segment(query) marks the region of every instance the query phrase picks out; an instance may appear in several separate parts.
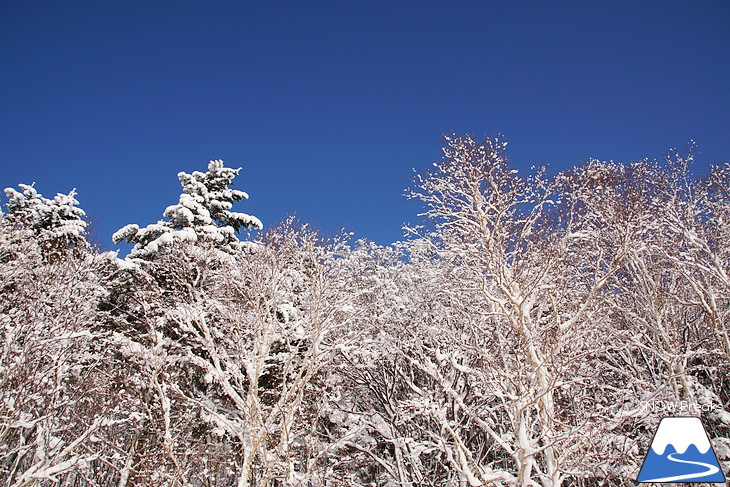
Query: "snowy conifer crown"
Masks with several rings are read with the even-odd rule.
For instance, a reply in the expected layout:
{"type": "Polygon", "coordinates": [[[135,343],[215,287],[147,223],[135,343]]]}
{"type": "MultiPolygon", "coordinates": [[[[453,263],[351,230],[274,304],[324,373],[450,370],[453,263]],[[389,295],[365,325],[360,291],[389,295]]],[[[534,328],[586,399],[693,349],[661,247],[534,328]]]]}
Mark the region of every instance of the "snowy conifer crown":
{"type": "Polygon", "coordinates": [[[191,174],[180,172],[178,176],[183,189],[178,204],[167,207],[162,215],[169,220],[161,220],[156,223],[141,229],[135,224],[127,225],[115,233],[112,238],[116,244],[124,240],[135,245],[130,254],[130,258],[148,258],[158,252],[161,247],[176,241],[187,241],[191,242],[202,240],[213,242],[229,253],[241,249],[241,243],[235,234],[242,228],[262,229],[263,225],[259,219],[247,214],[230,211],[234,202],[249,198],[246,192],[228,188],[242,168],[234,169],[225,167],[222,160],[211,160],[206,173],[195,171],[191,174]]]}
{"type": "Polygon", "coordinates": [[[75,198],[76,193],[74,189],[67,195],[58,193],[53,199],[44,198],[32,185],[20,184],[21,192],[9,187],[4,190],[8,200],[7,207],[8,213],[3,219],[4,224],[16,227],[23,227],[38,233],[44,240],[76,244],[80,243],[87,224],[83,219],[85,212],[78,206],[79,202],[75,198]]]}

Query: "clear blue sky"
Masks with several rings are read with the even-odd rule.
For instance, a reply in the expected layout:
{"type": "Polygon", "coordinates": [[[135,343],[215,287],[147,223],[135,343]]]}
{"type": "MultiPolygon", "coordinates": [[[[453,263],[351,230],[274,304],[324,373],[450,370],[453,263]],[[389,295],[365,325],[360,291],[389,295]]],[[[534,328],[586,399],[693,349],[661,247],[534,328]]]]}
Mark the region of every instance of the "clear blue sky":
{"type": "Polygon", "coordinates": [[[81,205],[98,224],[97,231],[111,248],[110,235],[126,223],[155,223],[180,194],[177,171],[205,170],[208,160],[222,158],[229,166],[244,167],[235,187],[248,192],[251,199],[233,208],[258,216],[268,227],[293,213],[331,233],[343,227],[383,245],[402,238],[401,224],[416,220],[418,205],[401,197],[415,169],[426,169],[440,157],[441,134],[453,131],[478,135],[504,133],[510,142],[508,154],[518,168],[547,162],[557,169],[573,166],[590,157],[619,160],[660,157],[667,150],[697,139],[702,163],[730,161],[730,5],[729,1],[527,2],[519,1],[387,2],[299,1],[295,2],[71,1],[3,1],[0,6],[0,187],[32,182],[47,197],[76,188],[81,205]]]}

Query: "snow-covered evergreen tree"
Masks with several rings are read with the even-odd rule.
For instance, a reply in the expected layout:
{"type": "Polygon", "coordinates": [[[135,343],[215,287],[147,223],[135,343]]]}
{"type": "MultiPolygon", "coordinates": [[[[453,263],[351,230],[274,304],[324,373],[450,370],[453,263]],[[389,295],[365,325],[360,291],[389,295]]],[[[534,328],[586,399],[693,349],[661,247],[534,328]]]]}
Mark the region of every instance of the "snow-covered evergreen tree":
{"type": "Polygon", "coordinates": [[[116,244],[124,240],[135,245],[129,256],[133,258],[149,258],[158,252],[160,248],[175,241],[210,241],[229,253],[242,249],[242,244],[235,234],[242,228],[262,229],[263,225],[259,219],[251,215],[230,211],[233,202],[249,198],[247,193],[229,188],[234,177],[238,175],[241,168],[235,169],[224,167],[222,160],[211,160],[206,173],[195,171],[191,174],[183,172],[177,174],[183,188],[178,204],[170,206],[163,213],[166,219],[141,229],[135,224],[127,225],[115,233],[112,238],[116,244]]]}
{"type": "Polygon", "coordinates": [[[75,189],[66,195],[59,193],[52,199],[45,198],[31,185],[19,184],[22,193],[12,188],[6,188],[5,193],[8,199],[7,208],[7,213],[2,220],[2,224],[5,228],[26,229],[36,235],[42,247],[45,252],[56,251],[66,248],[84,246],[86,242],[84,235],[87,224],[84,219],[85,213],[78,205],[75,189]]]}

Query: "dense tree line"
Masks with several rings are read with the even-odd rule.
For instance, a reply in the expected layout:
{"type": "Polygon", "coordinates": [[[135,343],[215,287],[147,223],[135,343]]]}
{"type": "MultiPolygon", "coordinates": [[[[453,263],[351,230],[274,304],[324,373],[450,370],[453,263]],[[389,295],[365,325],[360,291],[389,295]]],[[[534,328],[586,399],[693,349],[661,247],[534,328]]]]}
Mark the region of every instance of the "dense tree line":
{"type": "Polygon", "coordinates": [[[623,164],[593,160],[554,176],[538,167],[525,176],[508,166],[503,140],[448,136],[442,159],[416,179],[409,196],[423,202],[423,218],[408,240],[385,247],[340,236],[326,237],[291,219],[242,243],[238,230],[263,227],[257,218],[230,210],[248,195],[230,187],[238,171],[212,160],[206,173],[178,174],[184,191],[156,225],[123,227],[113,238],[135,244],[127,258],[95,249],[86,242],[84,215],[73,192],[47,200],[29,185],[5,189],[8,199],[0,225],[0,482],[16,487],[37,485],[332,486],[628,485],[635,479],[660,417],[673,414],[701,416],[726,473],[730,467],[730,212],[730,164],[715,166],[702,179],[691,174],[692,155],[673,152],[661,163],[647,160],[623,164]]]}

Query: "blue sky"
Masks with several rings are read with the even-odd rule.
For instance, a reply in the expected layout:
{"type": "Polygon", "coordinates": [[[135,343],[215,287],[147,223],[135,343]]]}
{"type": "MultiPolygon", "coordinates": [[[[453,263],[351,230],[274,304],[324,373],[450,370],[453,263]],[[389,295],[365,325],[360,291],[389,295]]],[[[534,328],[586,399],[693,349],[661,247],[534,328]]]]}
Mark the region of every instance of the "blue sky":
{"type": "Polygon", "coordinates": [[[439,157],[443,133],[504,134],[511,143],[507,154],[519,169],[548,162],[555,169],[570,167],[590,157],[619,160],[661,157],[668,148],[685,146],[691,138],[699,143],[701,164],[730,161],[730,5],[729,1],[533,2],[458,1],[448,2],[298,2],[72,1],[2,2],[0,9],[0,187],[32,182],[47,197],[76,188],[82,208],[97,222],[96,231],[111,249],[110,234],[127,223],[155,223],[180,194],[177,171],[205,170],[208,160],[222,158],[230,167],[244,166],[235,187],[248,192],[251,199],[233,208],[258,216],[268,227],[294,213],[329,233],[343,227],[383,245],[402,238],[402,223],[417,220],[418,204],[402,198],[415,170],[425,170],[439,157]]]}

